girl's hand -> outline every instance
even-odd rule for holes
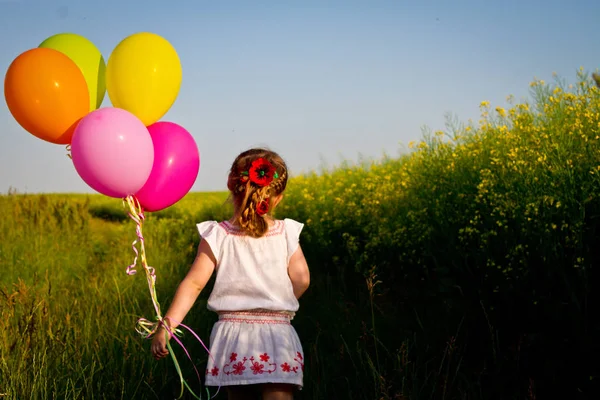
[[[167,333],[163,327],[160,327],[156,332],[153,338],[151,346],[151,351],[155,359],[158,360],[168,355],[169,353],[166,347],[167,340],[166,337]]]

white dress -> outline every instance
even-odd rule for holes
[[[212,329],[210,340],[210,349],[205,382],[206,386],[222,386],[270,383],[286,383],[296,385],[301,388],[303,384],[304,354],[297,334],[290,322],[299,307],[288,273],[289,258],[297,249],[303,224],[290,219],[276,220],[263,237],[255,238],[247,236],[238,228],[227,222],[206,221],[197,225],[200,235],[209,245],[217,261],[215,285],[208,300],[208,309],[218,313],[219,319]]]

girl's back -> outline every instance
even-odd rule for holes
[[[304,225],[291,219],[273,220],[264,236],[257,238],[246,236],[242,229],[227,221],[220,222],[208,221],[198,224],[198,229],[202,238],[208,242],[216,259],[216,277],[215,284],[208,301],[208,309],[214,312],[260,310],[284,311],[293,315],[299,307],[288,272],[289,259],[299,247],[299,235]]]

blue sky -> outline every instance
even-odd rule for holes
[[[183,66],[183,83],[178,99],[163,120],[174,121],[192,132],[201,153],[201,170],[192,191],[224,190],[227,170],[236,155],[250,146],[267,145],[284,156],[293,175],[318,168],[324,158],[330,166],[338,164],[342,157],[354,161],[360,153],[369,158],[401,152],[409,141],[420,139],[423,125],[436,129],[444,128],[444,115],[450,111],[464,121],[479,118],[479,104],[483,99],[502,106],[508,94],[521,99],[528,94],[529,82],[535,77],[551,81],[553,71],[572,82],[580,65],[590,72],[600,66],[599,27],[600,1],[493,1],[451,0],[426,1],[348,0],[257,1],[152,0],[55,1],[0,0],[0,70],[3,75],[14,58],[57,32],[76,32],[95,42],[107,61],[118,41],[135,32],[150,31],[167,38],[177,50]],[[63,146],[42,142],[19,127],[2,101],[0,115],[0,193],[12,187],[24,192],[93,192],[78,176]],[[107,95],[102,106],[111,106]]]

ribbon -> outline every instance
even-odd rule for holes
[[[67,144],[69,145],[66,145],[67,157],[70,157],[68,158],[72,159],[71,150],[71,144]]]
[[[127,267],[126,272],[129,276],[135,275],[137,272],[138,257],[145,272],[157,322],[152,322],[144,318],[139,318],[136,324],[136,331],[145,339],[151,338],[157,331],[160,326],[164,326],[168,339],[173,338],[181,347],[190,361],[191,361],[199,381],[201,382],[200,375],[188,351],[178,337],[182,335],[183,331],[177,328],[173,329],[167,324],[161,314],[160,307],[156,293],[156,276],[155,269],[147,264],[144,239],[143,234],[143,223],[145,219],[143,210],[136,197],[129,195],[124,200],[129,207],[128,215],[136,224],[136,234],[137,238],[133,241],[132,246],[135,256],[132,264]],[[181,387],[181,391],[178,400],[183,396],[184,386],[196,399],[201,400],[200,396],[196,395],[185,380],[179,364],[171,346],[169,340],[167,340],[167,346],[175,367],[180,379]],[[191,328],[176,321],[172,321],[178,323],[178,325],[186,329],[200,342],[211,358],[210,351],[197,334]],[[207,397],[214,398],[219,392],[220,386],[215,395],[211,397],[207,387]],[[137,246],[139,242],[140,249],[138,252]]]

